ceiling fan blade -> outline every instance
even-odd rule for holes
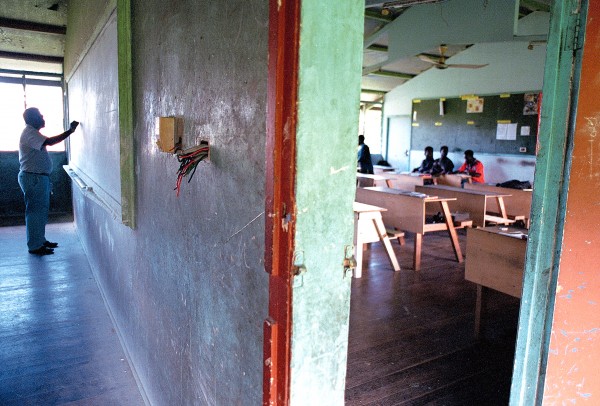
[[[482,68],[488,66],[488,64],[482,64],[478,65],[474,64],[445,64],[446,67],[458,68],[477,69]]]

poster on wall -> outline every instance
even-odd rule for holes
[[[481,113],[483,112],[484,100],[485,99],[477,97],[475,98],[471,98],[467,100],[467,108],[466,112],[469,113]]]
[[[497,123],[496,140],[516,140],[517,128],[517,123]]]
[[[523,115],[537,115],[538,109],[538,94],[534,93],[528,93],[524,94],[524,102]]]

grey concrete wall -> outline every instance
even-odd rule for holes
[[[0,198],[0,218],[10,218],[17,217],[24,221],[25,209],[22,192],[18,184],[19,160],[17,151],[12,152],[0,152],[0,183],[1,187]],[[50,152],[54,170],[51,175],[52,191],[50,202],[50,215],[68,213],[72,213],[71,190],[71,184],[70,179],[62,167],[66,162],[66,154],[63,152]],[[3,221],[3,225],[11,222]]]
[[[74,191],[74,207],[77,227],[91,264],[149,400],[153,405],[258,405],[262,398],[262,321],[267,313],[268,281],[263,262],[264,244],[265,115],[266,103],[268,1],[234,0],[226,2],[203,0],[133,0],[133,80],[138,206],[136,230],[128,229],[101,208]],[[189,147],[201,138],[211,142],[211,162],[201,164],[191,182],[183,184],[179,199],[173,190],[178,163],[172,155],[160,152],[155,144],[154,127],[155,116],[181,115],[185,122],[184,143]],[[90,18],[84,0],[70,1],[70,17]],[[102,60],[96,60],[90,66],[97,66],[95,81],[103,77]],[[88,108],[103,109],[107,106],[88,104]],[[71,97],[70,104],[83,102]],[[70,29],[67,35],[79,35]]]

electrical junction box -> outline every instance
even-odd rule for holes
[[[183,119],[178,117],[157,117],[155,125],[156,126],[156,135],[158,136],[157,145],[162,152],[175,153],[176,150],[181,148],[182,137],[183,133]]]

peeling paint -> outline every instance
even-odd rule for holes
[[[338,169],[333,168],[335,167],[330,167],[330,175],[337,174],[341,172],[347,171],[350,167],[349,164]]]

